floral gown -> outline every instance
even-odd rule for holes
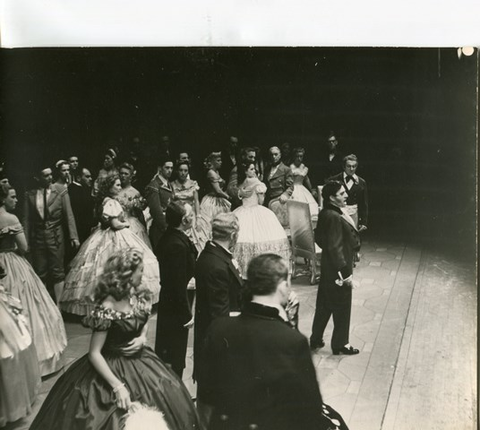
[[[163,363],[150,347],[146,346],[133,356],[126,357],[122,355],[120,348],[139,335],[147,322],[151,309],[149,303],[143,299],[132,296],[137,301],[129,313],[120,312],[97,305],[89,316],[84,318],[83,323],[95,331],[108,331],[102,354],[113,373],[124,382],[130,394],[131,402],[139,402],[150,407],[154,407],[162,412],[170,430],[181,430],[200,429],[197,414],[189,393],[182,381],[172,370]],[[114,430],[122,428],[122,416],[127,412],[116,406],[114,393],[109,385],[94,368],[86,354],[73,363],[54,385],[31,426],[31,430],[39,429],[60,430],[69,429]]]
[[[16,421],[28,415],[31,411],[31,407],[35,400],[41,383],[39,365],[35,348],[29,332],[27,319],[22,314],[22,307],[20,301],[5,291],[4,287],[0,285],[0,428],[8,422]]]
[[[67,345],[67,338],[65,328],[61,314],[44,285],[28,261],[16,252],[15,235],[23,233],[23,227],[15,216],[10,215],[8,219],[0,219],[0,265],[4,268],[7,275],[2,281],[5,290],[20,300],[23,308],[23,314],[28,322],[35,347],[37,352],[41,375],[45,376],[59,370],[64,366],[63,353]]]
[[[117,231],[110,227],[96,229],[82,245],[79,251],[71,263],[70,270],[65,279],[65,287],[60,302],[61,309],[67,312],[79,315],[88,315],[94,306],[94,294],[97,281],[108,258],[116,251],[126,248],[135,248],[143,252],[144,269],[142,283],[152,294],[154,304],[158,302],[160,287],[160,277],[158,261],[150,248],[135,234],[128,227]],[[103,204],[102,220],[104,225],[108,225],[112,218],[124,219],[123,209],[118,201],[107,197]]]
[[[142,222],[143,216],[143,211],[146,207],[147,203],[138,190],[131,186],[130,186],[123,189],[116,198],[123,208],[126,221],[130,224],[130,230],[142,239],[146,243],[149,248],[152,248],[150,240],[145,226]]]
[[[266,253],[274,253],[279,255],[289,261],[291,253],[290,246],[287,236],[284,229],[281,225],[276,216],[271,210],[259,204],[258,197],[258,193],[266,193],[266,186],[256,178],[246,179],[241,186],[245,191],[253,191],[251,196],[242,200],[242,206],[232,211],[238,217],[240,228],[237,243],[234,249],[233,256],[238,261],[242,277],[246,279],[247,266],[251,259],[258,255]]]

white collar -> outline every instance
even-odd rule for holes
[[[252,303],[256,303],[261,305],[277,309],[280,317],[281,318],[285,321],[287,322],[289,321],[288,318],[286,311],[281,305],[275,304],[270,304],[272,303],[266,304],[259,301],[252,300]]]
[[[354,174],[350,176],[354,177],[353,178],[355,182],[358,182],[358,176],[355,174]],[[345,180],[346,177],[349,176],[346,172],[343,172],[343,179]]]

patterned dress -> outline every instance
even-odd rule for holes
[[[4,268],[7,275],[2,281],[5,290],[20,300],[23,308],[23,313],[28,322],[35,347],[37,352],[41,375],[45,376],[59,370],[64,366],[63,353],[67,345],[67,340],[65,328],[60,312],[44,285],[27,260],[16,252],[15,235],[23,233],[23,228],[18,219],[13,214],[0,218],[0,265]]]
[[[193,221],[192,228],[185,232],[197,249],[198,253],[202,251],[208,239],[209,231],[209,221],[201,214],[199,212]],[[179,200],[191,205],[193,209],[198,211],[200,209],[195,207],[196,203],[194,195],[199,189],[198,183],[193,180],[187,180],[183,185],[177,181],[171,183],[174,195],[174,200]]]
[[[132,356],[124,356],[120,348],[139,336],[150,315],[151,307],[146,300],[133,296],[133,309],[129,312],[120,312],[97,305],[89,316],[84,318],[83,323],[95,331],[107,331],[105,343],[102,350],[102,354],[111,370],[125,385],[130,394],[131,401],[155,408],[162,412],[170,430],[187,430],[200,429],[196,410],[189,393],[182,381],[172,370],[163,363],[150,347],[146,346]],[[95,369],[86,354],[73,363],[54,385],[29,429],[47,429],[52,430],[77,429],[110,430],[123,429],[122,417],[127,412],[117,407],[114,394],[111,387]]]
[[[18,299],[5,292],[4,287],[0,285],[0,427],[4,427],[7,422],[11,422],[21,419],[30,413],[41,383],[40,374],[36,351],[28,327],[28,322],[22,314],[22,306]]]
[[[146,202],[141,195],[139,191],[132,186],[127,187],[122,189],[116,199],[121,205],[123,209],[125,218],[130,225],[130,230],[142,239],[150,249],[152,248],[150,240],[147,233],[146,228],[142,221],[145,221],[143,217],[143,211],[146,207]]]
[[[158,302],[160,287],[160,276],[158,262],[151,249],[135,234],[128,228],[117,230],[108,227],[95,230],[83,244],[71,264],[71,268],[65,279],[65,287],[60,302],[61,309],[67,312],[79,315],[88,315],[94,306],[94,294],[97,281],[108,258],[116,251],[126,248],[134,248],[143,252],[144,269],[142,283],[152,294],[154,303]],[[108,226],[113,218],[124,220],[123,210],[119,202],[111,198],[106,198],[103,203],[102,224]]]
[[[281,225],[276,216],[271,210],[259,204],[258,193],[266,193],[266,186],[256,178],[247,178],[240,187],[246,192],[254,191],[248,198],[243,198],[241,207],[235,209],[233,213],[238,217],[240,227],[238,239],[234,249],[233,256],[238,261],[242,276],[245,280],[248,264],[252,258],[258,255],[266,253],[274,253],[284,257],[288,263],[291,254],[290,245],[284,229]]]

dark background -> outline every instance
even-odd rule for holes
[[[105,148],[115,145],[125,152],[138,137],[140,156],[147,160],[154,158],[162,136],[168,135],[175,153],[181,149],[190,150],[198,167],[209,151],[224,147],[230,135],[238,136],[241,145],[255,145],[264,149],[288,141],[292,146],[303,146],[307,150],[306,161],[315,183],[318,154],[330,131],[334,130],[344,154],[355,153],[360,159],[359,175],[366,179],[370,193],[371,218],[368,235],[445,247],[463,258],[474,259],[476,247],[476,150],[478,49],[473,56],[458,58],[456,49],[270,48],[108,48],[56,49],[18,49],[1,51],[1,157],[6,163],[9,179],[20,194],[29,185],[33,171],[41,160],[51,164],[74,153],[96,174],[101,165]]]

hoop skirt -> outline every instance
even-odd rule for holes
[[[66,277],[64,290],[60,302],[61,309],[67,312],[79,315],[88,315],[94,307],[94,296],[96,284],[107,260],[113,253],[121,249],[134,248],[143,251],[144,270],[141,284],[152,293],[152,303],[158,302],[160,289],[160,276],[158,262],[151,249],[135,234],[128,227],[117,231],[109,227],[105,229],[98,227],[83,244],[71,264],[70,270]],[[123,211],[119,203],[111,198],[105,200],[102,218],[107,219],[123,216]]]
[[[267,187],[257,179],[251,180],[246,179],[246,186],[242,186],[246,191],[253,190],[252,196],[243,199],[242,206],[232,211],[238,217],[240,228],[237,243],[234,249],[233,255],[239,264],[242,277],[246,278],[248,264],[252,258],[258,255],[266,253],[274,253],[281,256],[289,261],[291,253],[290,246],[287,236],[284,229],[281,225],[276,216],[271,210],[258,204],[258,193],[265,193]]]
[[[319,208],[318,203],[310,192],[303,184],[303,182],[308,174],[308,168],[302,164],[298,167],[292,164],[291,168],[294,179],[294,187],[293,192],[291,197],[293,200],[308,203],[309,206],[311,219],[316,222],[318,219]]]
[[[147,406],[156,408],[163,413],[170,430],[200,429],[197,415],[189,393],[181,380],[158,357],[149,347],[145,347],[133,356],[122,356],[119,348],[141,334],[142,329],[148,320],[149,309],[140,307],[128,313],[119,312],[97,306],[89,317],[84,318],[84,324],[98,331],[108,331],[102,354],[113,373],[124,382],[130,394],[131,402],[139,402]],[[59,379],[51,390],[30,428],[31,430],[40,429],[58,430],[69,429],[115,430],[122,428],[122,417],[127,411],[120,409],[116,406],[114,393],[108,383],[99,375],[90,362],[87,354],[76,361]]]
[[[15,235],[23,232],[23,228],[17,219],[17,224],[8,226],[0,230],[0,265],[4,267],[7,275],[2,281],[6,291],[19,299],[23,308],[23,314],[28,322],[38,358],[40,369],[40,374],[44,376],[56,372],[64,366],[63,353],[67,345],[67,338],[65,328],[61,314],[42,282],[26,259],[15,252]]]
[[[4,288],[0,285],[0,428],[8,422],[12,422],[27,416],[31,411],[31,407],[35,400],[40,386],[40,375],[36,351],[27,327],[27,319],[21,314],[22,306],[18,299],[5,292]]]

